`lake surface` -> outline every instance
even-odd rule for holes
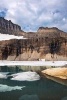
[[[45,77],[43,77],[40,75],[39,74],[40,78],[39,80],[37,74],[38,76],[38,74],[27,72],[29,73],[25,72],[24,73],[23,75],[22,73],[22,77],[23,81],[13,80],[10,79],[12,78],[3,79],[5,78],[1,79],[0,80],[0,100],[67,100],[67,86],[65,85],[63,85],[59,83],[53,81]],[[9,75],[13,75],[14,73],[12,74],[11,72],[9,73],[7,74]],[[37,79],[35,81],[34,78],[36,77],[34,77],[36,74]],[[25,78],[27,77],[28,76],[29,82],[28,80],[23,80],[28,78]],[[33,78],[29,79],[31,77]],[[32,74],[34,75],[31,75]],[[26,76],[23,76],[24,75]]]

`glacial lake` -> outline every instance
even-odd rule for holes
[[[28,71],[24,72],[26,71],[19,71],[18,69],[14,70],[16,69],[13,70],[13,68],[11,71],[6,69],[7,67],[4,69],[4,68],[0,70],[1,71],[0,73],[1,77],[2,77],[4,78],[0,78],[0,100],[67,100],[67,85],[64,85],[59,83],[47,78],[48,77],[44,77],[39,74],[35,72]],[[21,78],[16,77],[15,79],[16,75],[20,75]],[[11,78],[12,80],[12,75],[14,76],[15,80],[13,79],[12,81]],[[9,76],[10,77],[6,78],[6,73],[8,77]],[[22,74],[17,74],[17,73],[21,73]],[[1,75],[2,74],[4,75]]]

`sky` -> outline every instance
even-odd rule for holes
[[[57,27],[62,30],[66,32],[67,32],[67,0],[0,0],[0,16],[5,18],[6,19],[11,20],[12,22],[21,26],[22,30],[27,31],[37,31],[39,27]]]

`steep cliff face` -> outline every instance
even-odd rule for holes
[[[18,35],[23,35],[24,31],[22,31],[20,26],[15,24],[10,21],[12,20],[9,20],[9,21],[5,19],[2,17],[0,17],[0,33],[7,34],[13,35],[11,34]]]
[[[62,31],[57,28],[53,27],[54,28],[47,28],[49,27],[43,28],[45,27],[40,27],[37,32],[33,33],[35,32],[31,32],[25,33],[27,32],[20,32],[22,31],[20,27],[18,25],[17,27],[16,25],[11,23],[11,21],[9,21],[7,22],[11,24],[8,25],[7,23],[8,27],[7,29],[6,25],[7,24],[2,24],[5,23],[5,22],[3,18],[3,20],[4,21],[3,23],[1,21],[0,24],[0,30],[5,33],[4,30],[7,30],[5,31],[9,33],[7,34],[23,35],[23,36],[27,38],[25,39],[15,39],[0,41],[0,60],[22,60],[20,61],[25,60],[37,60],[41,59],[50,60],[67,60],[67,33],[66,33]],[[15,25],[15,27],[13,27],[14,25]],[[13,33],[10,33],[11,32]],[[16,34],[15,33],[16,31]],[[19,34],[20,33],[22,34]]]
[[[19,40],[15,39],[3,41],[0,42],[0,61],[1,59],[6,60],[37,60],[41,59],[52,60],[67,60],[67,44],[65,40],[66,39],[58,38],[59,39],[54,38],[54,40],[51,38],[46,38],[48,39],[44,38],[36,38],[32,39],[26,39],[22,40],[24,39]]]

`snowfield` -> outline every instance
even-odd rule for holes
[[[0,41],[13,39],[27,39],[22,36],[18,36],[6,34],[1,34],[0,32]]]
[[[10,61],[0,60],[0,66],[15,66],[13,65],[22,66],[58,66],[56,67],[60,66],[63,66],[67,64],[67,61]]]

